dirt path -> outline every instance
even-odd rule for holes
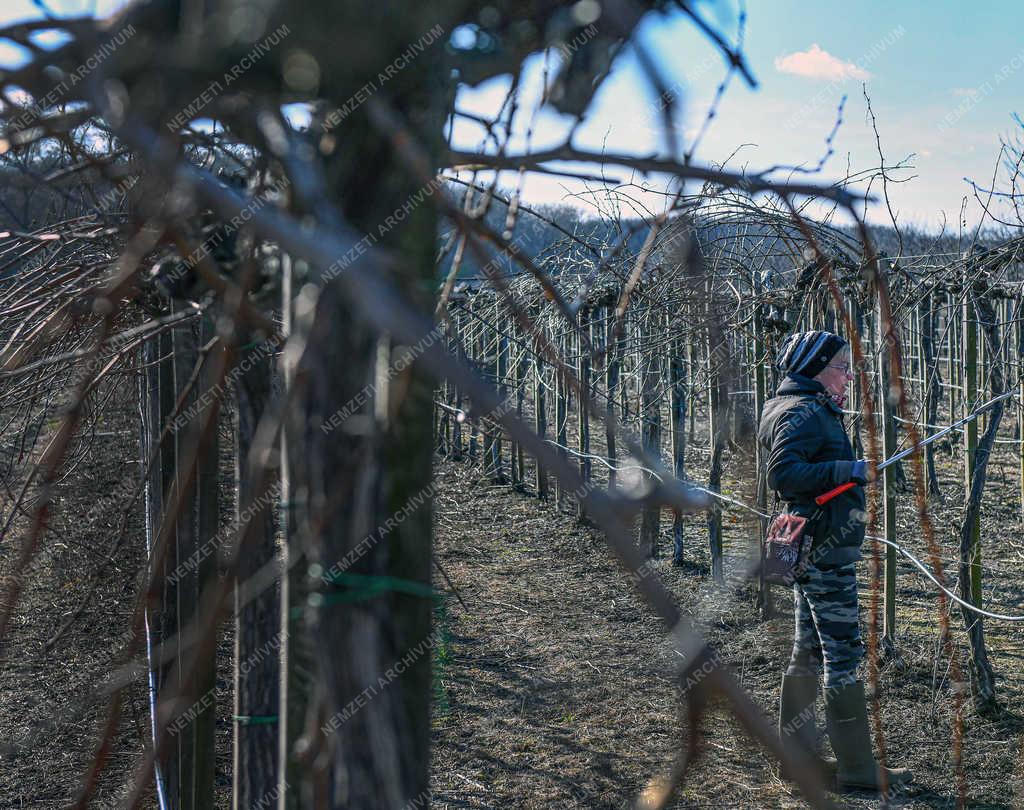
[[[486,482],[473,467],[444,463],[438,472],[445,482],[438,504],[438,556],[467,603],[447,600],[449,642],[442,655],[441,679],[446,702],[436,711],[433,795],[437,807],[626,808],[651,776],[667,772],[680,745],[679,694],[671,673],[675,656],[651,611],[642,605],[598,535],[535,499]],[[901,807],[952,808],[955,802],[949,739],[951,699],[945,672],[932,673],[937,624],[933,591],[908,569],[900,571],[899,634],[900,662],[882,670],[881,702],[888,754],[892,762],[911,767],[917,776],[914,794],[901,800]],[[717,591],[709,584],[704,526],[696,518],[687,522],[689,568],[674,568],[661,560],[657,569],[685,610],[695,614],[707,637],[765,711],[774,717],[780,676],[791,645],[790,596],[777,588],[778,619],[759,622],[749,593]],[[1021,662],[1024,638],[1019,626],[990,626],[990,649],[1009,716],[998,722],[981,719],[968,708],[965,755],[971,808],[1024,807],[1019,783],[1022,724],[1019,717],[1024,684]],[[805,806],[722,707],[715,707],[704,726],[705,749],[672,807],[684,808],[780,808]],[[999,605],[1024,606],[1013,565],[1003,561],[1004,573],[990,572],[988,587],[998,593]],[[992,481],[994,502],[1016,503],[1011,481]],[[863,794],[843,798],[849,807],[879,807],[877,797]],[[995,508],[986,511],[987,520],[1020,518]],[[936,514],[951,519],[956,505],[951,498]],[[933,710],[932,683],[936,675],[942,683]],[[1010,549],[996,549],[989,560],[1008,554]]]
[[[109,407],[90,447],[56,489],[50,526],[26,580],[3,651],[4,659],[0,672],[0,807],[63,808],[76,797],[81,779],[93,757],[106,715],[107,697],[104,687],[124,644],[136,589],[135,576],[146,554],[140,543],[127,542],[77,622],[50,648],[47,643],[78,608],[115,535],[123,504],[128,500],[137,476],[136,426],[129,408]],[[95,806],[113,806],[141,748],[148,716],[143,672],[130,686],[109,764],[96,793]],[[28,531],[28,517],[19,515],[0,547],[0,568],[6,585],[14,570],[14,559]],[[142,538],[141,510],[135,510],[128,527],[129,538]]]
[[[432,795],[435,807],[624,808],[652,776],[666,773],[682,743],[674,668],[677,659],[652,613],[639,601],[598,535],[532,497],[489,484],[470,466],[445,463],[437,470],[442,482],[436,503],[438,557],[466,601],[446,600],[447,641],[439,652]],[[0,675],[0,808],[64,808],[75,796],[105,715],[103,684],[121,646],[143,561],[141,511],[132,517],[129,542],[86,611],[60,642],[48,651],[45,643],[78,606],[111,541],[121,509],[136,479],[133,411],[112,409],[90,452],[60,486],[51,529],[19,603]],[[933,666],[937,624],[933,588],[904,565],[899,575],[898,641],[902,659],[882,672],[882,710],[889,756],[917,773],[917,793],[903,802],[904,807],[952,808],[955,803],[949,740],[951,694],[945,664]],[[704,524],[696,518],[687,521],[686,569],[659,562],[656,569],[765,711],[773,715],[791,634],[788,596],[778,589],[779,618],[760,623],[748,592],[713,589],[709,581]],[[1021,786],[1024,679],[1024,627],[990,622],[986,627],[1001,700],[1010,712],[998,722],[967,714],[966,760],[971,808],[1024,808]],[[805,806],[722,707],[715,707],[704,725],[704,754],[693,769],[674,807],[784,808]],[[995,459],[984,510],[985,592],[991,608],[1024,614],[1024,590],[1018,570],[1024,557],[1014,456]],[[119,731],[93,806],[115,807],[142,751],[147,714],[144,681],[138,677],[129,691]],[[223,634],[218,682],[218,806],[228,807],[230,784],[230,633]],[[933,508],[947,563],[954,559],[960,465],[939,459],[946,502]],[[0,575],[7,576],[26,525],[20,518],[0,546]],[[901,540],[920,553],[921,544],[907,495],[902,497]],[[879,807],[872,795],[847,798],[849,807]],[[741,530],[730,521],[728,539],[735,543]],[[962,640],[962,620],[956,612],[952,622]],[[933,702],[933,679],[941,685]]]
[[[109,699],[108,683],[114,673],[125,674],[120,656],[128,638],[136,597],[146,562],[142,499],[131,509],[125,540],[111,564],[106,561],[139,476],[137,414],[131,397],[122,402],[108,402],[96,433],[56,489],[50,525],[30,570],[4,646],[0,677],[0,808],[66,808],[77,796],[106,722]],[[117,808],[132,782],[150,734],[146,669],[140,663],[127,689],[111,753],[90,807]],[[218,718],[217,807],[230,807],[231,765],[231,689],[232,633],[228,625],[222,631],[218,653],[217,710]],[[0,543],[0,573],[6,585],[14,570],[15,557],[27,533],[28,517],[21,515]],[[222,522],[230,521],[232,469],[230,453],[222,449]],[[141,807],[157,807],[152,785]],[[74,620],[56,643],[47,644],[72,616]],[[84,600],[94,580],[99,582],[91,598]]]

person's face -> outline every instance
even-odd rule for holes
[[[848,384],[855,377],[852,368],[850,351],[848,347],[844,347],[830,360],[828,365],[815,377],[823,386],[826,390],[836,401],[845,400]]]

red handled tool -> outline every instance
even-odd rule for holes
[[[856,481],[850,481],[836,487],[829,491],[820,495],[815,498],[815,503],[820,506],[824,505],[834,498],[857,485]]]
[[[980,414],[999,401],[1013,395],[1012,390],[994,398],[966,417],[942,429],[918,443],[895,454],[888,459],[880,463],[877,468],[880,471],[918,450],[958,427],[974,419]],[[858,485],[856,481],[848,481],[816,497],[814,502],[821,507],[837,496]]]

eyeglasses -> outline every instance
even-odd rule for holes
[[[851,374],[851,366],[848,364],[841,364],[843,365],[835,364],[828,364],[827,367],[837,369],[843,371],[844,374]]]

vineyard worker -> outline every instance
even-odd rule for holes
[[[810,508],[815,497],[851,480],[859,483],[822,507],[824,516],[814,536],[810,560],[793,585],[795,601],[795,636],[791,659],[782,680],[779,726],[781,739],[802,746],[815,757],[820,747],[813,713],[823,664],[827,728],[835,755],[836,787],[878,789],[883,775],[873,755],[863,683],[856,676],[863,653],[859,624],[855,563],[860,560],[866,520],[864,486],[869,480],[867,462],[855,459],[842,419],[848,383],[853,377],[849,345],[841,336],[821,330],[790,335],[781,347],[776,366],[785,375],[774,397],[765,403],[759,427],[759,440],[767,451],[767,483],[784,503]],[[890,767],[886,784],[897,787],[912,780],[909,770]],[[826,774],[834,764],[827,762]]]

